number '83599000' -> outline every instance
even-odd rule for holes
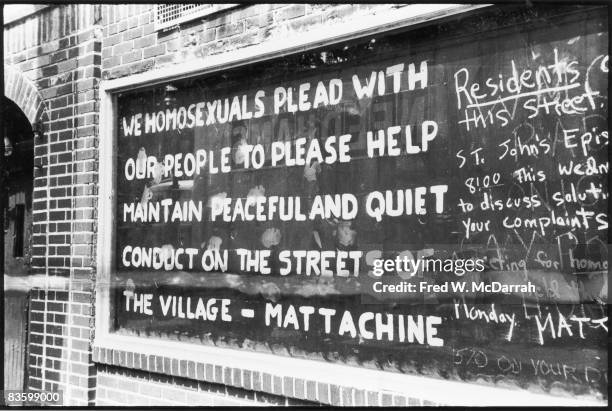
[[[12,405],[59,405],[63,404],[62,398],[62,394],[60,391],[56,392],[46,391],[25,391],[7,390],[2,392],[2,397],[4,400],[4,404],[9,406]]]

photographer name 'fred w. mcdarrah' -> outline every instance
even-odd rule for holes
[[[609,38],[607,5],[389,4],[24,4],[4,6],[4,88],[0,158],[0,222],[3,244],[5,349],[3,404],[11,406],[367,406],[606,406],[608,402],[608,306]]]
[[[478,283],[467,283],[463,281],[451,281],[438,284],[433,284],[423,281],[417,283],[407,282],[404,281],[397,284],[385,284],[381,282],[373,282],[373,292],[382,293],[447,293],[452,292],[453,294],[476,293],[536,293],[536,286],[530,282],[526,284],[512,285],[496,282],[486,283],[482,282]]]

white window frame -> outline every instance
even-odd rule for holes
[[[321,361],[300,359],[270,354],[158,339],[117,335],[109,331],[110,308],[109,287],[110,273],[113,269],[112,253],[114,249],[113,232],[115,225],[113,212],[115,198],[114,183],[116,172],[110,159],[116,155],[115,124],[115,96],[118,92],[146,87],[187,77],[198,76],[354,39],[370,36],[489,6],[487,5],[420,4],[407,6],[387,12],[355,18],[346,23],[334,25],[333,30],[324,27],[310,31],[307,35],[288,37],[186,63],[113,80],[103,80],[100,84],[99,200],[98,207],[98,253],[96,294],[96,334],[93,347],[129,351],[136,350],[142,354],[162,356],[182,360],[189,360],[226,367],[255,370],[282,377],[286,376],[373,391],[392,392],[435,402],[456,405],[484,406],[499,405],[531,406],[544,405],[550,406],[603,405],[591,398],[563,397],[534,393],[526,390],[501,388],[478,384],[402,374]]]

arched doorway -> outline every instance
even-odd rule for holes
[[[7,286],[7,284],[20,283],[11,280],[17,277],[26,277],[30,271],[32,220],[33,172],[33,149],[34,137],[32,127],[29,120],[19,107],[10,99],[3,97],[2,111],[3,125],[2,163],[0,178],[0,209],[3,214],[3,260],[5,292],[4,301],[5,306],[4,315],[4,390],[24,390],[26,378],[26,358],[28,311],[28,289]]]

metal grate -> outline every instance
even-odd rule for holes
[[[240,4],[157,4],[156,7],[156,21],[155,19],[156,30],[160,30],[197,18],[209,15],[217,12],[223,10],[238,6]]]

